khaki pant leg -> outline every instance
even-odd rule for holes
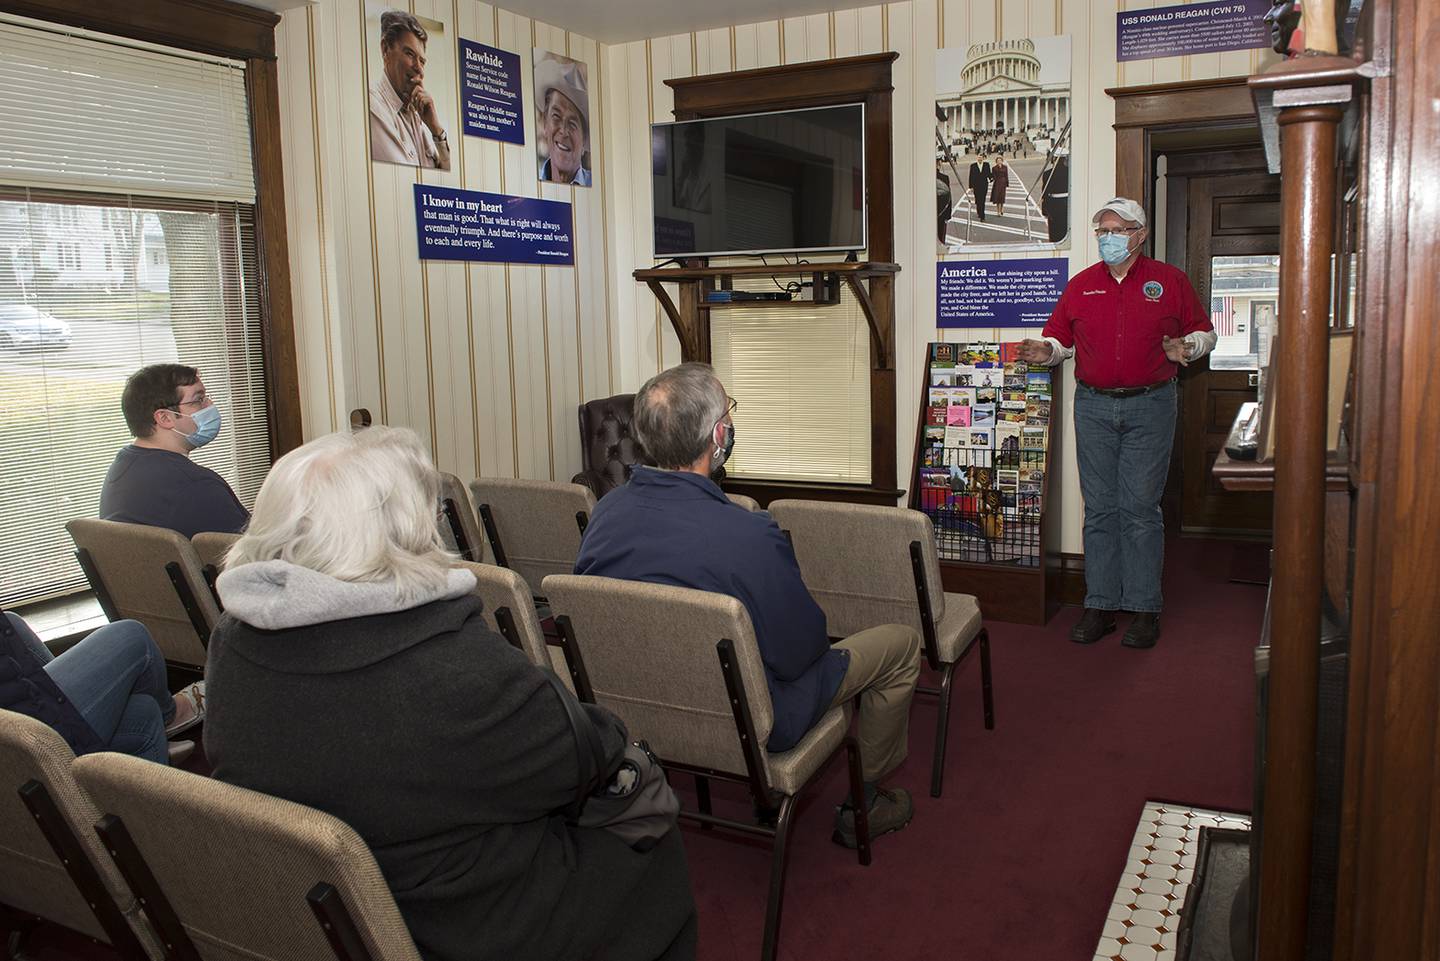
[[[859,695],[859,740],[865,781],[873,783],[900,765],[907,756],[909,711],[920,668],[921,636],[912,628],[900,625],[883,625],[854,634],[834,646],[849,652],[849,667],[832,701],[833,708]]]

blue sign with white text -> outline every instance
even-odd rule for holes
[[[1184,3],[1171,6],[1121,10],[1117,15],[1117,60],[1121,62],[1224,51],[1267,48],[1271,43],[1269,27],[1263,18],[1272,5],[1271,0],[1229,0],[1225,2]]]
[[[419,184],[414,185],[415,210],[420,258],[482,262],[574,265],[572,207],[568,203]]]
[[[1068,280],[1068,260],[1064,258],[1036,258],[988,261],[942,261],[937,264],[937,327],[946,328],[1039,326],[1047,321]]]
[[[463,122],[465,134],[522,145],[525,140],[521,90],[520,55],[464,39],[459,39]]]

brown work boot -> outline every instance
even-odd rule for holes
[[[1104,636],[1116,630],[1115,612],[1086,607],[1078,621],[1070,632],[1070,639],[1076,643],[1092,644],[1098,641]]]
[[[910,793],[902,788],[878,788],[868,813],[868,824],[871,841],[882,835],[900,830],[908,824],[913,816],[913,804]],[[838,809],[835,828],[832,838],[834,842],[853,849],[858,847],[854,808],[848,803]]]

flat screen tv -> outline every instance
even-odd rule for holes
[[[866,201],[864,185],[864,109],[862,103],[651,125],[655,256],[664,257],[859,250],[866,246]]]

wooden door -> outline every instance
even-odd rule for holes
[[[1224,444],[1241,405],[1257,398],[1266,329],[1277,315],[1279,220],[1279,177],[1254,169],[1223,169],[1246,166],[1247,150],[1216,157],[1215,152],[1173,159],[1168,170],[1167,260],[1186,271],[1203,306],[1210,311],[1220,339],[1213,354],[1180,371],[1180,410],[1173,467],[1178,475],[1179,526],[1183,533],[1269,537],[1272,494],[1227,491],[1214,479],[1211,469]]]

